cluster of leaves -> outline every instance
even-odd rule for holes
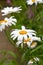
[[[0,65],[18,65],[17,61],[16,63],[17,55],[11,51],[7,51],[7,52],[4,50],[0,50],[0,54],[1,56],[0,61]],[[13,59],[13,60],[8,58],[8,56],[12,57]]]
[[[26,64],[31,58],[35,57],[39,57],[40,59],[39,63],[33,64],[34,65],[43,65],[43,4],[37,4],[37,6],[35,5],[29,6],[26,4],[26,0],[12,0],[12,5],[15,6],[21,6],[22,10],[20,14],[19,13],[17,14],[13,13],[8,15],[11,16],[9,15],[14,16],[15,16],[17,20],[17,22],[16,26],[12,25],[12,26],[8,28],[10,29],[5,30],[5,34],[6,34],[10,42],[15,46],[15,42],[10,38],[10,33],[12,29],[19,28],[17,29],[21,28],[22,25],[26,26],[28,29],[32,29],[36,31],[37,32],[37,36],[41,37],[42,41],[39,43],[38,44],[36,48],[32,49],[27,48],[27,47],[22,49],[20,48],[21,47],[17,48],[19,53],[20,53],[21,58],[21,62],[20,60],[21,64],[20,65],[23,63],[22,62],[26,61]],[[34,14],[34,17],[30,18],[29,19],[29,15],[30,13],[31,15],[31,11],[29,14],[29,12],[30,8]],[[11,64],[7,64],[9,65],[13,65],[12,63],[13,63],[12,59],[11,62],[10,60]],[[14,65],[17,65],[15,63]],[[27,14],[28,14],[28,15],[27,16]],[[14,62],[15,62],[15,61],[14,60]],[[1,64],[0,63],[0,65],[1,65]]]

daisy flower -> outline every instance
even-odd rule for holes
[[[22,6],[18,7],[7,7],[2,10],[1,9],[2,15],[2,16],[6,15],[10,13],[15,12],[20,13],[20,10],[22,10],[21,7]]]
[[[21,44],[22,49],[23,47],[23,43],[28,45],[28,48],[32,48],[31,49],[36,47],[37,43],[37,41],[41,41],[41,39],[39,37],[33,36],[26,39],[21,40],[23,41],[19,40],[18,40],[17,44],[16,42],[17,47]]]
[[[11,39],[12,37],[14,41],[17,37],[17,40],[23,41],[21,40],[26,39],[27,39],[28,36],[37,35],[33,32],[36,32],[33,30],[29,30],[25,28],[25,26],[20,27],[23,29],[15,29],[15,30],[11,32]]]
[[[39,58],[37,57],[34,58],[29,60],[28,65],[32,65],[34,63],[39,62]]]
[[[23,47],[23,42],[25,44],[26,43],[28,45],[29,48],[31,46],[31,49],[32,47],[36,46],[36,42],[34,44],[33,41],[40,41],[40,38],[36,37],[36,32],[34,30],[26,29],[25,26],[23,26],[21,27],[22,29],[20,30],[19,29],[16,29],[15,30],[11,32],[10,36],[11,35],[11,38],[13,38],[13,40],[17,39],[17,43],[15,44],[18,46],[21,44],[21,47]],[[33,44],[32,43],[33,43]],[[31,44],[32,44],[32,45]]]
[[[13,25],[11,24],[16,25],[17,20],[14,18],[13,17],[15,16],[12,16],[9,18],[6,17],[4,20],[0,20],[0,31],[1,31],[6,28],[4,27],[9,25],[9,26]]]
[[[43,0],[27,0],[27,4],[29,5],[33,5],[34,2],[37,6],[37,3],[43,3]]]

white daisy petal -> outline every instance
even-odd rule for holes
[[[0,21],[0,30],[1,32],[4,28],[5,30],[5,23],[1,23]]]
[[[18,35],[17,31],[12,31],[10,35],[12,36],[13,35]]]
[[[18,41],[16,44],[17,48],[22,42],[22,41]]]
[[[18,37],[16,36],[12,38],[14,39],[12,40],[14,40]]]
[[[15,31],[12,31],[10,35],[14,35]]]
[[[25,38],[23,39],[27,39],[27,35],[22,36]]]
[[[34,30],[29,30],[31,29],[27,30],[29,29],[26,30],[30,33],[36,33],[36,31]]]
[[[21,26],[22,30],[25,30],[25,26]]]
[[[21,35],[19,35],[17,39],[17,40],[21,40],[19,41],[23,40],[23,36]]]
[[[14,38],[15,35],[12,35],[11,38]]]
[[[30,33],[30,35],[36,36],[36,33]]]
[[[16,25],[16,23],[12,22],[10,22],[14,25]]]
[[[33,37],[31,38],[35,41],[36,39],[36,41],[40,41],[42,40],[38,37]]]

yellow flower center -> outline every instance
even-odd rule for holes
[[[37,42],[32,42],[31,46],[36,46]]]
[[[4,22],[8,22],[5,20],[0,20],[0,24]]]
[[[22,29],[19,33],[22,35],[27,34],[27,31],[23,30]]]
[[[24,43],[26,43],[30,41],[32,39],[28,38],[26,39],[28,40],[24,40]]]
[[[35,0],[32,0],[32,2],[35,2]]]

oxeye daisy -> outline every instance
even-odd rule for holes
[[[23,42],[25,45],[25,43],[29,46],[27,47],[31,47],[31,48],[35,46],[36,46],[36,42],[33,43],[33,41],[40,41],[40,38],[38,37],[36,37],[36,32],[34,30],[26,29],[25,26],[24,27],[23,25],[21,30],[17,29],[16,29],[13,31],[12,31],[10,35],[12,36],[10,37],[14,39],[13,40],[17,39],[17,41],[16,45],[19,46],[21,43],[22,48],[23,46]]]
[[[43,0],[27,0],[27,4],[30,5],[32,5],[34,2],[37,6],[37,3],[43,3]]]
[[[39,58],[38,57],[34,57],[36,58],[31,59],[28,61],[28,65],[32,65],[34,63],[39,62]]]
[[[20,27],[23,29],[15,29],[15,30],[11,32],[11,39],[12,37],[14,41],[17,37],[17,40],[20,40],[27,39],[28,36],[36,35],[34,30],[30,30],[25,28],[25,26]]]
[[[15,16],[11,16],[10,18],[5,17],[4,20],[0,20],[0,31],[1,31],[6,28],[4,27],[9,25],[9,26],[13,25],[11,24],[16,25],[17,20],[14,18],[13,17]]]
[[[6,15],[10,13],[15,12],[20,13],[20,10],[22,10],[21,7],[22,6],[18,7],[7,7],[2,10],[1,9],[2,15],[2,16]]]

